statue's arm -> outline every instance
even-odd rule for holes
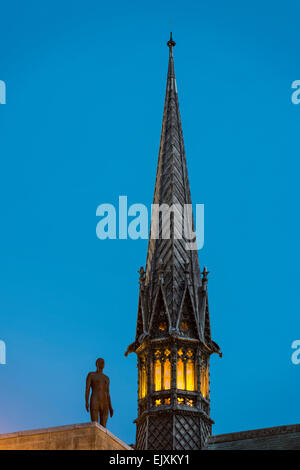
[[[86,410],[89,411],[89,399],[91,383],[91,373],[89,373],[86,380],[85,400],[86,404]]]
[[[109,386],[110,382],[108,376],[107,379],[107,394],[109,409],[111,418],[113,415],[113,409],[111,403],[111,399],[109,390]]]

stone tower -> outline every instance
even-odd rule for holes
[[[136,352],[138,361],[138,416],[136,420],[136,449],[171,450],[188,450],[203,448],[211,431],[209,388],[209,359],[211,354],[216,352],[221,355],[219,347],[211,338],[210,322],[207,289],[207,271],[205,267],[201,276],[197,250],[188,249],[188,241],[182,228],[189,217],[190,228],[194,229],[193,215],[184,212],[184,205],[191,205],[191,200],[175,76],[173,53],[174,42],[171,36],[167,44],[169,48],[169,61],[163,119],[153,204],[173,206],[169,219],[170,237],[163,237],[164,220],[154,234],[153,213],[152,218],[146,265],[146,269],[140,268],[140,285],[136,335],[135,342],[130,345],[126,353]],[[181,206],[181,218],[176,216]]]

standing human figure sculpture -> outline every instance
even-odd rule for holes
[[[95,372],[91,372],[87,375],[86,384],[85,398],[86,404],[86,408],[87,412],[91,411],[90,412],[92,422],[99,422],[100,417],[100,423],[103,427],[107,427],[106,426],[109,411],[112,418],[113,412],[109,390],[109,378],[103,373],[103,369],[105,364],[104,359],[98,358],[96,361],[96,365],[97,369]],[[89,403],[90,389],[92,389],[91,398]]]

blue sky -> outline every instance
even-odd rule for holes
[[[48,0],[20,2],[1,0],[1,47],[0,78],[7,84],[7,104],[0,106],[1,203],[0,338],[7,344],[7,365],[0,367],[0,433],[89,421],[84,405],[85,378],[98,356],[106,358],[106,372],[110,377],[114,417],[107,423],[110,430],[128,443],[134,442],[137,401],[136,356],[123,357],[126,347],[134,339],[137,308],[139,267],[145,264],[147,240],[100,240],[96,238],[96,207],[102,203],[117,203],[119,195],[128,195],[128,203],[152,204],[167,71],[170,20],[177,45],[174,50],[177,81],[193,203],[205,203],[205,246],[199,253],[201,266],[207,265],[210,271],[209,290],[213,337],[222,347],[224,358],[211,358],[211,393],[214,434],[300,422],[299,391],[300,366],[291,364],[291,342],[300,338],[299,303],[299,143],[300,107],[291,103],[291,83],[299,77],[299,1],[217,1],[116,2]]]

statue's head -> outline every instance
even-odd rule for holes
[[[101,371],[104,367],[105,363],[104,359],[100,358],[99,357],[96,361],[96,366],[98,371],[100,369]]]

